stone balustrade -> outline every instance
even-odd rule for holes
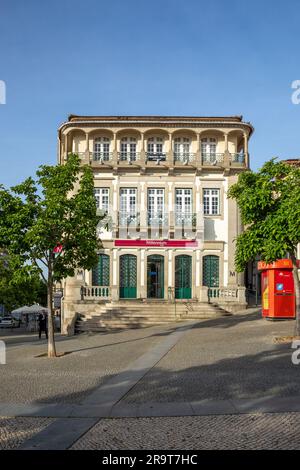
[[[81,300],[110,300],[111,298],[110,291],[110,287],[108,286],[82,286],[81,289]]]

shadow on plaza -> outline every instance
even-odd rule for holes
[[[248,313],[241,315],[223,316],[216,318],[206,320],[196,321],[194,328],[209,328],[213,327],[218,328],[228,328],[233,327],[241,323],[257,320],[260,315],[256,312],[250,314]],[[64,352],[67,354],[92,350],[102,349],[107,347],[141,341],[148,338],[168,336],[179,329],[182,323],[176,323],[165,330],[144,336],[121,341],[110,342],[105,344],[100,345],[67,350]],[[62,342],[64,338],[68,340],[76,338],[79,339],[87,337],[106,336],[114,335],[116,337],[121,334],[126,334],[126,329],[122,329],[118,330],[108,330],[107,332],[87,334],[86,332],[72,337],[59,337]],[[153,325],[147,327],[143,327],[143,330],[147,331],[147,330],[160,327]],[[188,318],[183,320],[182,324],[188,322]]]
[[[188,368],[181,370],[168,370],[157,367],[148,372],[145,369],[145,376],[121,399],[124,404],[166,403],[205,400],[218,400],[267,397],[271,396],[278,397],[295,396],[300,395],[300,366],[294,366],[291,362],[291,348],[280,345],[274,350],[265,351],[258,354],[242,356],[237,358],[227,358],[208,364]],[[110,389],[114,391],[118,385],[122,386],[128,377],[128,371],[106,376],[102,383],[94,387],[78,392],[55,394],[36,400],[34,404],[61,403],[79,404],[99,387],[106,385],[106,394],[109,393],[110,380],[114,379]]]
[[[230,347],[227,351],[227,357],[220,359],[221,353],[216,360],[205,357],[202,364],[199,356],[199,366],[188,367],[175,369],[171,363],[166,367],[155,366],[149,371],[145,370],[143,378],[128,392],[123,397],[121,403],[128,405],[154,403],[170,403],[206,400],[219,400],[249,398],[300,396],[300,366],[293,365],[291,361],[292,351],[289,344],[282,344],[258,353],[243,355],[241,351],[238,357],[230,357]],[[96,387],[87,388],[83,391],[59,394],[49,396],[35,402],[40,404],[53,403],[68,403],[79,404],[89,395],[105,384],[105,396],[109,395],[110,386],[113,393],[118,386],[122,387],[128,379],[128,370],[117,374],[107,375]],[[216,343],[216,348],[220,347]]]
[[[68,342],[70,347],[63,350],[67,354],[71,354],[85,351],[101,349],[107,347],[141,341],[148,338],[167,336],[174,332],[184,324],[189,322],[189,318],[187,317],[180,322],[166,325],[150,325],[147,327],[143,327],[143,331],[147,332],[154,328],[164,328],[164,330],[144,335],[140,337],[121,340],[117,337],[126,335],[126,329],[114,329],[99,333],[83,333],[72,336],[66,336],[58,334],[55,335],[55,342],[63,347],[64,343],[68,346]],[[239,314],[230,316],[226,315],[205,320],[192,320],[196,323],[194,328],[231,328],[243,323],[251,322],[260,318],[258,311],[251,313]],[[44,345],[46,349],[47,343],[43,334],[41,341],[38,338],[38,332],[27,337],[18,338],[17,335],[10,339],[6,337],[5,339],[8,346],[27,344],[29,346],[39,346]],[[110,337],[113,336],[116,340],[101,345],[84,347],[71,346],[72,342],[84,341],[86,339],[100,337]],[[131,329],[137,331],[141,331],[138,327]]]
[[[256,312],[248,313],[199,321],[192,327],[195,334],[199,331],[199,345],[210,328],[212,333],[211,342],[203,358],[200,347],[191,361],[187,358],[181,361],[180,356],[188,353],[178,347],[179,365],[176,370],[176,362],[166,364],[164,357],[164,369],[160,365],[154,366],[150,371],[144,370],[144,376],[122,399],[122,403],[131,404],[138,404],[154,402],[166,403],[203,400],[223,400],[233,398],[254,398],[273,395],[278,397],[300,395],[300,366],[293,365],[291,361],[292,351],[289,344],[275,345],[256,354],[254,345],[254,354],[243,354],[243,346],[241,342],[237,350],[235,344],[231,350],[231,342],[226,343],[226,332],[222,340],[222,345],[218,341],[214,344],[214,328],[232,328],[237,325],[258,320],[261,316]],[[65,351],[75,353],[59,359],[55,363],[49,360],[52,365],[57,364],[59,372],[59,364],[65,361],[65,368],[74,367],[77,353],[90,350],[101,350],[106,347],[138,342],[150,337],[165,337],[177,330],[180,324],[176,324],[157,331],[148,331],[147,327],[144,335],[126,339],[121,337],[127,333],[123,330],[118,333],[101,333],[92,337],[108,337],[108,343],[86,347],[78,347],[77,340],[85,339],[86,335],[80,335],[67,339]],[[104,385],[109,389],[111,381],[112,392],[117,387],[122,385],[128,378],[128,370],[117,374],[110,374],[100,378],[94,387],[88,387],[73,391],[58,393],[49,393],[31,402],[40,406],[45,406],[50,403],[67,404],[78,404],[97,389]],[[80,379],[80,371],[85,363],[78,363],[76,374],[76,384]],[[38,389],[43,373],[39,371],[40,376],[35,385]],[[197,366],[183,367],[184,363],[188,364],[200,362]],[[51,390],[51,373],[48,377],[49,383],[49,390]],[[43,359],[45,363],[45,371],[47,376],[47,359]],[[261,341],[258,337],[257,346],[261,348]],[[69,340],[75,338],[75,344],[71,345]],[[100,354],[99,359],[99,370],[102,366]],[[245,338],[250,334],[245,328]],[[72,356],[74,361],[68,362]],[[63,340],[59,345],[64,346]],[[94,374],[97,378],[97,369]],[[216,336],[219,341],[221,336]]]
[[[184,324],[190,321],[196,322],[194,328],[204,328],[208,327],[225,328],[230,328],[242,323],[256,320],[260,318],[259,310],[255,311],[256,312],[234,315],[230,316],[226,315],[205,320],[191,320],[187,317],[182,318],[181,322],[167,325],[169,326],[166,330],[138,338],[117,342],[107,344],[99,346],[84,348],[68,351],[68,353],[100,348],[119,344],[129,343],[133,341],[138,341],[146,338],[155,337],[161,337],[166,336],[174,332]],[[126,329],[109,329],[105,332],[87,334],[89,333],[82,333],[74,336],[77,338],[101,335],[102,336],[123,334],[126,333]],[[147,327],[143,326],[143,330],[147,331],[147,330],[166,326],[159,325],[150,325]],[[126,328],[139,330],[138,325],[135,323],[133,328],[133,324],[128,323]]]
[[[194,320],[189,318],[189,315],[182,318],[180,322],[176,322],[163,325],[154,325],[144,326],[141,328],[146,331],[152,328],[159,327],[167,328],[167,330],[145,337],[158,336],[164,336],[173,332],[180,327],[181,323],[192,321],[197,323],[197,326],[204,328],[206,327],[229,328],[233,327],[241,323],[256,320],[260,317],[260,310],[258,307],[255,312],[240,314],[226,314],[216,317],[205,319]],[[42,334],[42,339],[38,340],[38,332],[25,334],[23,330],[14,329],[4,330],[0,330],[0,337],[5,340],[7,345],[21,345],[26,343],[31,346],[40,345],[46,343],[44,334]],[[118,329],[114,328],[111,329],[107,328],[107,331],[99,332],[84,333],[68,336],[57,333],[55,335],[55,340],[57,343],[73,341],[75,339],[79,339],[87,337],[93,337],[98,335],[102,336],[124,334],[127,329],[134,329],[138,330],[142,327],[138,322],[129,322],[125,326],[125,328]],[[81,348],[68,351],[68,353],[97,348],[91,347],[93,348]],[[146,338],[144,337],[119,342],[121,344]],[[122,312],[118,313],[119,318],[122,318]],[[104,345],[109,346],[117,343],[114,343]],[[142,319],[148,319],[145,315]],[[104,346],[99,346],[100,348]]]

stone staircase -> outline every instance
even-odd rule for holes
[[[209,303],[202,303],[194,301],[185,302],[181,301],[174,303],[161,300],[149,300],[145,301],[139,300],[134,301],[121,301],[114,303],[91,304],[89,308],[81,312],[78,307],[77,318],[75,326],[75,333],[88,332],[101,332],[115,330],[146,327],[156,325],[163,325],[190,320],[207,319],[215,318],[230,314],[216,305]]]

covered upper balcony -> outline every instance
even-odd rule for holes
[[[132,167],[149,168],[159,166],[171,168],[181,167],[208,168],[247,168],[249,164],[248,141],[252,131],[252,126],[248,124],[235,122],[230,125],[227,121],[218,126],[212,124],[200,128],[183,126],[165,127],[161,125],[145,127],[139,127],[129,120],[122,128],[98,126],[69,126],[63,127],[60,133],[60,162],[63,163],[69,153],[75,153],[79,155],[83,163],[87,163],[94,167],[128,168]]]

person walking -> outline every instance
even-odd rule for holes
[[[42,332],[45,332],[46,338],[47,340],[48,338],[48,334],[47,321],[47,317],[44,315],[40,313],[38,318],[39,330],[39,339],[41,339]]]

